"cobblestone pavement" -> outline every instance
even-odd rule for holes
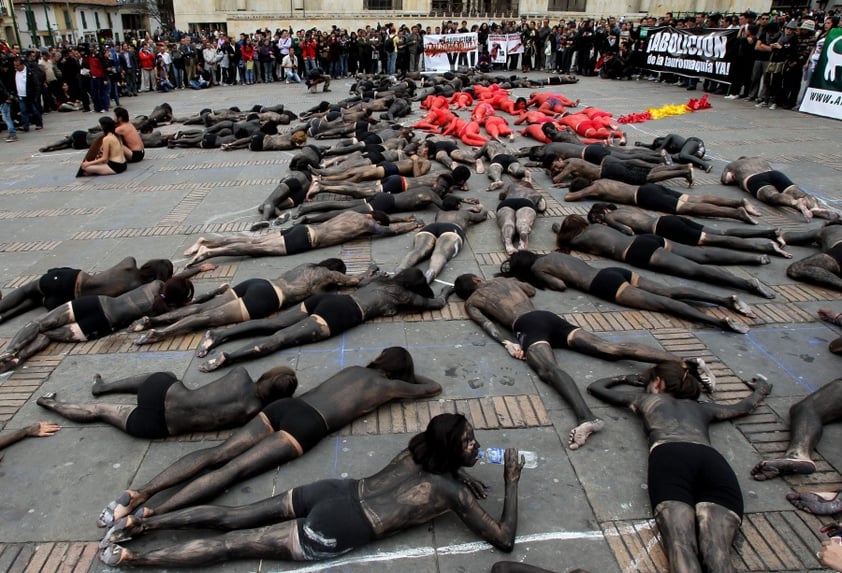
[[[302,459],[232,487],[218,501],[226,505],[250,502],[322,477],[362,477],[381,467],[439,412],[458,411],[469,416],[483,446],[514,446],[538,452],[539,466],[522,473],[517,546],[508,556],[477,540],[454,516],[446,516],[328,563],[313,565],[248,560],[212,566],[208,571],[450,571],[481,572],[504,557],[563,572],[579,566],[592,572],[667,571],[646,495],[646,445],[640,422],[631,413],[585,398],[608,427],[576,452],[563,447],[574,417],[561,399],[471,323],[455,296],[444,310],[378,320],[336,338],[247,363],[250,372],[257,375],[272,363],[295,367],[303,392],[342,367],[365,363],[386,346],[400,344],[410,349],[420,370],[443,384],[444,392],[434,399],[388,405],[328,438]],[[245,231],[256,218],[255,208],[286,172],[290,152],[149,149],[145,161],[117,177],[74,179],[83,152],[36,153],[38,147],[96,122],[97,114],[47,114],[43,132],[20,133],[20,142],[0,146],[0,284],[5,292],[59,265],[98,271],[131,254],[139,260],[168,256],[183,265],[182,251],[201,234]],[[733,558],[738,571],[821,571],[816,555],[821,520],[793,509],[784,498],[791,490],[834,490],[842,487],[841,426],[829,426],[817,451],[818,471],[810,476],[755,483],[748,473],[757,460],[786,450],[788,406],[837,376],[839,361],[826,347],[840,333],[815,318],[819,306],[839,307],[839,293],[793,282],[785,276],[786,260],[775,257],[768,266],[734,269],[737,274],[757,277],[778,295],[773,301],[746,296],[757,314],[747,335],[730,334],[656,313],[629,310],[576,292],[538,292],[535,303],[613,341],[644,342],[686,356],[704,356],[718,377],[716,401],[735,401],[749,392],[740,381],[762,371],[774,384],[773,394],[750,416],[714,427],[713,442],[738,472],[747,512]],[[30,439],[8,448],[0,467],[0,571],[107,571],[96,559],[96,516],[105,503],[129,484],[139,484],[185,453],[220,442],[226,433],[200,434],[152,442],[132,439],[105,425],[80,425],[62,420],[63,430],[51,439]],[[711,110],[626,127],[630,143],[671,132],[702,137],[715,164],[712,174],[699,173],[695,192],[740,193],[717,183],[724,163],[741,155],[763,155],[807,189],[838,207],[842,160],[838,122],[788,111],[772,111],[715,96]],[[128,334],[120,333],[84,344],[53,344],[17,372],[0,377],[0,427],[7,431],[53,416],[34,405],[38,395],[53,390],[66,400],[88,401],[92,373],[110,379],[132,372],[171,370],[195,388],[213,377],[199,373],[193,353],[201,333],[138,348]],[[293,257],[219,260],[219,268],[196,279],[199,291],[253,277],[272,277],[302,261],[341,255],[354,273],[374,262],[391,271],[411,246],[410,236],[373,241],[361,241]],[[123,101],[132,114],[148,113],[157,102],[168,101],[180,117],[207,107],[283,103],[298,112],[320,101],[296,85],[274,84],[145,95]],[[578,85],[564,86],[564,94],[621,115],[688,99],[701,93],[644,81],[615,82],[585,77]],[[496,225],[490,221],[470,229],[464,249],[439,278],[447,283],[465,271],[490,277],[505,258]],[[563,203],[564,190],[550,188],[547,176],[535,170],[534,177],[544,190],[550,209],[537,220],[530,246],[545,253],[554,247],[550,226],[569,213],[587,213],[588,203]],[[642,369],[640,364],[603,361],[557,350],[558,360],[582,388],[600,377]],[[479,464],[473,473],[494,487],[485,505],[494,516],[502,512],[502,467]],[[764,223],[791,229],[803,224],[795,213],[759,206]],[[156,548],[197,533],[162,532],[132,543]],[[495,206],[484,175],[473,175],[469,195]],[[0,324],[0,346],[37,313]],[[347,88],[338,82],[328,100],[341,100]],[[814,251],[792,247],[796,259]],[[659,275],[666,284],[690,283]],[[609,263],[586,256],[597,267]],[[520,136],[514,146],[529,144]]]

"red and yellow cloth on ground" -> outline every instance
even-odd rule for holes
[[[685,114],[705,109],[709,109],[712,107],[706,94],[701,98],[695,99],[691,99],[685,104],[668,104],[658,108],[650,108],[643,112],[628,114],[617,119],[618,123],[624,124],[635,123],[640,123],[655,119],[660,119],[666,117]]]

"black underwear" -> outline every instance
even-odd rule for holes
[[[435,222],[424,227],[418,231],[421,232],[425,232],[433,235],[437,238],[446,233],[455,233],[464,241],[466,237],[463,229],[459,225],[448,222]]]
[[[91,146],[89,144],[87,141],[87,136],[88,132],[81,130],[77,130],[71,133],[72,148],[76,150],[87,149]]]
[[[825,253],[833,258],[842,269],[842,242],[839,242],[826,251]]]
[[[364,512],[358,496],[359,480],[343,479],[326,479],[292,489],[292,507],[296,518],[299,538],[302,552],[307,560],[322,560],[344,554],[356,548],[361,547],[375,540],[376,536],[369,521]]]
[[[669,213],[675,213],[682,193],[678,191],[652,183],[648,183],[640,186],[635,194],[636,205],[644,209]]]
[[[381,180],[382,191],[391,194],[397,194],[406,191],[406,179],[400,175],[389,175]],[[391,166],[395,164],[387,164]]]
[[[656,235],[648,234],[636,236],[626,251],[624,259],[627,263],[640,267],[647,267],[654,253],[665,245],[665,239]]]
[[[610,267],[601,270],[595,275],[588,288],[587,292],[599,298],[612,302],[616,302],[616,296],[622,286],[627,283],[631,283],[633,275],[632,271],[619,267]]]
[[[361,120],[355,122],[355,132],[360,134],[369,132],[371,125],[366,121]],[[382,143],[382,141],[372,142],[375,143]]]
[[[513,164],[518,162],[517,158],[511,155],[507,154],[499,154],[494,156],[491,160],[491,164],[498,164],[502,166],[504,172],[508,172],[510,166]]]
[[[324,118],[328,121],[335,121],[335,120],[340,118],[341,116],[341,112],[337,110],[330,110]]]
[[[453,142],[449,141],[439,141],[435,142],[428,144],[431,148],[431,154],[434,158],[439,152],[444,151],[450,154],[451,152],[459,149],[458,145]]]
[[[385,163],[386,159],[382,151],[378,151],[374,150],[375,151],[368,151],[363,154],[363,156],[369,159],[372,164],[376,164]]]
[[[307,190],[304,187],[299,179],[293,176],[291,176],[282,180],[289,190],[288,198],[292,199],[294,207],[300,205],[304,202]]]
[[[648,493],[653,511],[662,501],[680,501],[692,507],[701,502],[711,502],[731,510],[741,517],[743,513],[743,500],[738,481],[732,468],[719,452],[710,446],[686,442],[667,442],[656,447],[649,453],[648,472]]]
[[[321,414],[306,402],[298,398],[282,398],[271,403],[262,410],[275,432],[284,431],[294,438],[305,452],[309,451],[323,438],[328,434],[329,430],[324,419]]]
[[[116,162],[109,160],[107,164],[114,172],[118,174],[126,171],[127,167],[127,162]]]
[[[570,333],[579,328],[551,312],[540,310],[534,310],[521,315],[514,321],[512,329],[519,343],[524,351],[534,344],[540,342],[548,342],[552,348],[568,348],[568,337]]]
[[[57,307],[76,298],[76,284],[80,270],[64,267],[49,269],[39,280],[38,288],[43,296],[43,306],[50,310],[52,310]]]
[[[363,154],[365,155],[373,153],[379,153],[381,154],[387,150],[382,144],[366,144],[364,148]],[[376,161],[372,163],[377,163]]]
[[[159,439],[168,437],[170,433],[166,423],[165,406],[166,396],[171,386],[179,381],[169,372],[158,372],[149,376],[138,388],[137,399],[137,406],[129,415],[126,422],[126,433],[137,438],[148,439]]]
[[[586,161],[595,165],[600,165],[605,158],[611,153],[608,147],[602,144],[590,144],[585,146],[582,158]]]
[[[249,146],[250,151],[254,151],[256,152],[263,151],[263,147],[264,133],[257,133],[252,136],[250,141]]]
[[[303,302],[304,306],[309,315],[319,315],[327,324],[331,337],[363,323],[364,319],[362,312],[354,299],[349,295],[343,295],[328,293],[324,293],[311,296]]]
[[[97,339],[111,334],[115,330],[103,311],[101,302],[99,296],[84,296],[71,301],[71,307],[73,311],[75,320],[87,340]]]
[[[395,212],[396,208],[394,195],[386,192],[380,192],[366,200],[373,210],[377,211],[381,211],[388,214]]]
[[[619,160],[614,159],[609,156],[603,162],[601,166],[601,177],[623,182],[633,185],[642,185],[646,183],[650,168],[629,165]]]
[[[265,318],[278,310],[282,302],[278,298],[277,292],[270,281],[264,279],[252,278],[238,284],[232,289],[237,295],[243,303],[249,315],[249,319],[254,319]]]
[[[206,149],[212,149],[220,147],[219,137],[216,133],[212,133],[208,132],[203,135],[202,140],[200,144],[201,148]],[[174,141],[178,141],[177,139]]]
[[[704,228],[701,224],[681,216],[667,215],[659,218],[656,224],[654,233],[658,235],[670,240],[687,245],[698,246]]]
[[[783,191],[794,184],[785,174],[779,171],[773,170],[756,174],[748,177],[746,183],[746,191],[756,197],[761,188],[767,186],[772,186],[779,192]]]
[[[502,208],[507,207],[512,209],[516,211],[522,208],[530,208],[535,210],[535,204],[530,199],[524,198],[507,198],[500,202],[497,206],[496,211],[498,211]]]
[[[130,159],[129,158],[129,163],[137,163],[143,160],[145,156],[145,150],[141,149],[142,150],[136,150],[132,151],[132,155]]]
[[[308,136],[314,137],[320,133],[320,127],[323,122],[320,118],[316,118],[311,121],[307,131]]]
[[[382,139],[378,134],[371,132],[366,131],[364,132],[357,131],[355,135],[356,139],[366,144],[379,144],[384,143]]]
[[[281,231],[281,234],[284,238],[286,253],[288,255],[304,252],[311,250],[312,246],[308,227],[305,225],[295,225],[285,230]]]
[[[394,163],[388,162],[383,162],[376,165],[384,169],[384,178],[388,177],[392,175],[399,175],[399,170],[398,166]]]

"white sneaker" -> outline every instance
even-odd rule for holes
[[[729,100],[734,100],[739,98],[739,96],[735,94],[731,94],[733,95],[728,95],[724,97],[724,99]]]
[[[765,107],[767,106],[766,102],[760,102],[754,105],[756,106],[754,107],[758,108]]]
[[[768,109],[770,110],[774,110],[777,109],[776,103],[775,105],[774,103],[770,105]]]

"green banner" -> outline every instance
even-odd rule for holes
[[[829,33],[824,43],[821,55],[816,68],[812,75],[810,85],[807,90],[801,106],[800,111],[838,119],[842,119],[842,29],[834,28]]]

